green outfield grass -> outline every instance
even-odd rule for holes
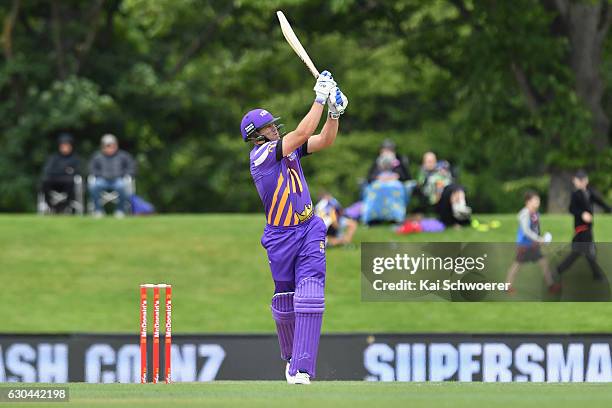
[[[26,406],[109,407],[155,407],[182,406],[235,407],[240,406],[273,408],[298,407],[349,407],[353,408],[394,407],[421,407],[454,408],[493,407],[500,408],[531,407],[538,408],[553,407],[558,408],[582,406],[591,408],[608,407],[612,398],[612,384],[544,384],[454,383],[381,383],[347,382],[321,382],[305,386],[289,386],[283,382],[249,382],[222,381],[211,383],[185,383],[166,385],[114,384],[91,384],[75,383],[69,384],[70,403],[38,403]]]
[[[174,284],[174,331],[178,333],[199,332],[273,332],[274,328],[269,309],[272,286],[265,253],[259,243],[264,221],[260,215],[202,215],[96,220],[88,218],[1,215],[0,220],[0,277],[4,285],[3,300],[5,305],[0,332],[138,332],[138,284],[146,282],[166,282]],[[370,331],[405,332],[606,332],[611,328],[612,304],[608,303],[462,303],[366,303],[360,299],[360,253],[357,245],[351,249],[328,249],[328,280],[324,332]],[[501,228],[482,233],[471,228],[440,233],[398,236],[387,226],[359,230],[355,241],[463,241],[513,242],[516,230],[515,215],[479,216],[482,221],[501,220]],[[569,216],[543,216],[543,229],[551,231],[556,241],[570,241],[573,223]],[[596,236],[599,241],[612,241],[612,216],[597,215],[596,220]]]

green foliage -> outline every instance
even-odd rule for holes
[[[38,178],[46,155],[55,149],[54,139],[61,130],[75,133],[78,151],[87,158],[96,150],[101,134],[114,131],[123,147],[136,155],[139,164],[138,191],[163,211],[259,211],[261,206],[247,171],[248,147],[240,139],[238,125],[244,112],[260,105],[281,116],[289,131],[297,125],[311,103],[313,79],[285,41],[277,25],[275,10],[283,9],[318,68],[331,70],[351,101],[335,147],[304,162],[313,193],[326,188],[347,204],[359,198],[359,185],[384,138],[393,138],[416,172],[423,151],[432,150],[459,170],[460,182],[468,186],[473,206],[479,211],[513,211],[516,191],[506,189],[504,183],[531,177],[545,177],[553,170],[587,167],[600,189],[606,192],[612,187],[610,142],[603,150],[593,147],[592,113],[576,95],[574,73],[568,61],[568,37],[553,32],[558,14],[531,0],[492,3],[480,0],[462,2],[401,0],[390,1],[322,0],[229,1],[179,0],[107,0],[97,12],[94,2],[57,2],[56,15],[48,0],[23,2],[11,34],[12,54],[3,53],[0,74],[0,211],[32,211]],[[605,89],[602,105],[609,118],[612,111],[611,81],[612,47],[609,40],[604,45],[601,71]],[[537,109],[531,107],[516,78],[519,71],[527,76],[534,92],[542,98]],[[6,25],[11,3],[0,4],[0,16]]]
[[[0,208],[16,211],[26,209],[31,211],[34,207],[34,193],[38,176],[47,153],[55,149],[55,140],[47,137],[63,129],[79,130],[101,125],[113,115],[117,108],[111,96],[100,93],[98,85],[85,78],[71,77],[63,81],[53,81],[47,89],[40,90],[34,87],[30,88],[24,102],[28,108],[14,125],[6,129],[1,136],[3,148],[0,152]]]

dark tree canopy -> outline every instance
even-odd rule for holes
[[[248,147],[240,139],[239,124],[243,113],[255,107],[265,107],[281,117],[288,128],[295,126],[311,104],[313,79],[282,37],[274,12],[282,8],[319,69],[330,69],[350,99],[349,111],[341,122],[341,133],[334,148],[306,164],[313,193],[326,188],[347,204],[358,199],[358,178],[364,177],[382,139],[393,138],[415,171],[423,151],[432,150],[455,165],[476,211],[514,211],[521,204],[520,191],[528,187],[539,189],[548,198],[549,210],[565,211],[570,171],[583,167],[591,172],[593,181],[606,193],[612,186],[612,157],[610,120],[612,113],[612,44],[609,33],[612,5],[608,0],[556,0],[497,2],[482,0],[417,1],[347,0],[206,1],[202,0],[8,0],[0,3],[2,60],[0,78],[0,211],[32,211],[41,168],[59,133],[67,131],[75,135],[79,153],[87,158],[96,150],[102,133],[115,132],[123,148],[135,154],[139,165],[138,191],[163,211],[257,211],[261,206],[247,170]]]

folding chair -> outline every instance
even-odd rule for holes
[[[68,193],[51,190],[49,193],[49,197],[50,203],[47,203],[44,192],[40,190],[37,195],[37,210],[38,214],[43,215],[56,214],[53,208],[69,199]],[[74,187],[74,199],[65,207],[64,214],[72,214],[83,215],[84,209],[83,184],[81,175],[75,175],[73,183]]]
[[[104,207],[110,203],[114,205],[118,205],[119,199],[119,193],[114,190],[106,190],[101,193],[100,199],[102,207]],[[127,175],[122,178],[126,187],[126,194],[128,198],[127,203],[128,209],[128,213],[132,212],[131,211],[130,197],[135,193],[136,183],[135,179],[131,175]],[[96,176],[92,175],[89,175],[87,181],[88,179],[88,186],[90,190],[95,184],[96,180]],[[88,202],[88,212],[92,215],[95,209],[93,200],[89,199]]]

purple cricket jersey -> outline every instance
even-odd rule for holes
[[[250,154],[250,171],[260,197],[263,203],[268,225],[285,227],[298,225],[310,219],[313,215],[313,206],[308,187],[300,162],[301,157],[305,155],[304,149],[306,145],[300,147],[287,156],[277,162],[276,155],[277,141],[270,141],[260,145],[255,145]]]

